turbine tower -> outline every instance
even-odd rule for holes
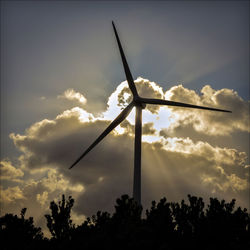
[[[144,98],[139,96],[131,73],[118,35],[114,22],[112,21],[113,28],[118,45],[126,77],[128,84],[133,96],[133,100],[111,123],[103,132],[86,150],[70,167],[69,169],[73,168],[85,155],[89,152],[107,135],[127,117],[131,111],[134,106],[136,108],[135,125],[134,155],[134,168],[133,191],[133,197],[135,201],[139,204],[141,204],[141,148],[142,126],[142,111],[146,106],[146,104],[160,105],[175,106],[187,108],[201,109],[214,111],[225,112],[231,112],[231,111],[214,108],[201,106],[166,100],[162,99],[158,99]]]

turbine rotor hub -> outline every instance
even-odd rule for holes
[[[143,109],[147,108],[146,107],[146,104],[141,101],[140,98],[141,97],[134,97],[134,100],[133,100],[135,104],[135,106],[139,106]]]

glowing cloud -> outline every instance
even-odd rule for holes
[[[21,182],[21,179],[19,178],[23,177],[24,174],[22,170],[20,169],[15,168],[11,163],[11,162],[7,160],[4,160],[0,162],[0,170],[1,174],[0,179],[3,180],[7,180],[17,182]]]
[[[173,87],[165,93],[165,96],[175,101],[181,101],[194,104],[215,107],[222,107],[233,111],[232,115],[222,113],[208,112],[197,110],[183,109],[172,107],[171,108],[174,112],[175,122],[171,124],[170,130],[174,130],[177,128],[184,128],[191,125],[195,131],[211,135],[228,135],[233,132],[240,131],[250,132],[249,121],[249,101],[245,101],[233,90],[228,89],[214,90],[208,85],[204,86],[201,91],[201,95],[198,95],[195,91],[187,89],[181,85]]]
[[[77,92],[73,89],[68,89],[62,94],[64,95],[59,95],[58,98],[63,98],[73,101],[77,101],[81,104],[83,105],[87,103],[87,100],[81,93]]]

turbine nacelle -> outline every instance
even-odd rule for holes
[[[146,103],[143,102],[141,97],[139,96],[137,96],[133,98],[133,100],[134,106],[141,107],[143,109],[147,108],[146,107]]]

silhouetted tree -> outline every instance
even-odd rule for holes
[[[141,218],[142,210],[142,206],[138,204],[135,200],[127,195],[123,195],[116,200],[115,211],[112,217],[112,221],[113,233],[115,241],[115,246],[119,245],[120,249],[130,249],[137,246],[142,239],[141,235],[142,227],[142,222]],[[122,242],[124,244],[118,244]]]
[[[158,204],[157,205],[155,201],[152,201],[151,208],[150,210],[146,210],[146,225],[150,234],[148,237],[151,238],[152,243],[155,249],[156,248],[163,248],[172,245],[172,243],[175,239],[175,235],[174,231],[176,224],[174,220],[171,208],[171,203],[167,202],[167,198],[162,198]]]
[[[122,195],[120,199],[119,197],[116,201],[117,205],[115,205],[115,212],[113,215],[112,219],[117,223],[120,225],[122,225],[132,223],[140,223],[142,210],[142,206],[137,204],[134,200],[135,199],[131,198],[127,195]]]
[[[204,222],[204,203],[202,199],[203,198],[198,198],[194,196],[188,195],[189,205],[185,203],[184,199],[183,201],[182,199],[181,204],[177,203],[172,203],[173,214],[176,224],[176,231],[179,235],[184,240],[190,241],[194,237],[199,235],[202,225]]]
[[[56,204],[53,200],[50,204],[51,215],[47,214],[45,216],[47,220],[47,226],[52,236],[57,240],[69,240],[71,235],[71,231],[74,229],[74,225],[72,224],[71,215],[71,210],[73,206],[74,202],[74,199],[70,196],[69,195],[68,200],[65,200],[65,196],[63,193],[62,198],[63,199],[57,203],[59,204]]]
[[[81,247],[80,249],[93,249],[93,245],[90,243],[95,240],[96,235],[93,231],[93,229],[94,225],[92,223],[90,218],[87,218],[82,224],[76,227],[75,227],[71,230],[71,234],[70,249],[79,249],[79,246]]]
[[[66,200],[64,195],[62,195],[62,200],[57,203],[53,201],[50,203],[51,215],[45,215],[47,221],[47,225],[52,235],[50,240],[44,239],[40,228],[36,228],[33,223],[33,218],[25,219],[26,208],[22,209],[20,217],[11,214],[7,214],[0,218],[0,223],[1,247],[4,249],[73,249],[97,250],[102,249],[116,250],[135,249],[135,248],[147,250],[152,249],[160,250],[165,249],[171,250],[178,249],[191,249],[195,250],[202,249],[228,249],[233,250],[250,249],[250,216],[246,209],[235,208],[235,199],[228,203],[223,200],[220,201],[215,198],[210,198],[210,202],[206,208],[202,198],[189,195],[187,204],[183,199],[181,203],[173,202],[167,202],[167,198],[162,198],[158,203],[153,201],[150,209],[146,211],[146,217],[142,218],[142,207],[137,204],[134,200],[127,195],[122,196],[116,200],[115,211],[112,216],[107,212],[98,211],[95,215],[86,219],[81,225],[77,226],[73,225],[71,218],[71,212],[74,202],[71,196]]]
[[[141,225],[141,217],[142,207],[137,204],[134,200],[127,195],[123,195],[122,197],[116,200],[115,211],[112,217],[106,212],[99,211],[94,215],[86,220],[81,226],[76,228],[76,233],[79,229],[83,232],[87,233],[88,237],[81,243],[88,249],[129,249],[137,243],[135,242],[139,240],[138,235],[141,231],[140,227]]]
[[[220,247],[225,247],[228,249],[238,249],[242,244],[244,245],[247,243],[250,248],[250,234],[249,229],[250,221],[250,217],[246,209],[242,210],[239,206],[236,210],[234,210],[235,204],[235,198],[230,203],[226,203],[225,200],[220,201],[216,198],[210,198],[210,203],[206,209],[205,232],[202,234],[207,236],[206,242],[209,245]]]
[[[42,243],[46,241],[43,237],[43,234],[40,227],[35,227],[34,224],[33,217],[29,217],[28,219],[25,219],[26,208],[22,208],[20,215],[22,216],[18,217],[17,215],[10,214],[6,214],[0,218],[0,231],[1,245],[1,249],[35,249],[33,248],[42,249],[45,245]]]

